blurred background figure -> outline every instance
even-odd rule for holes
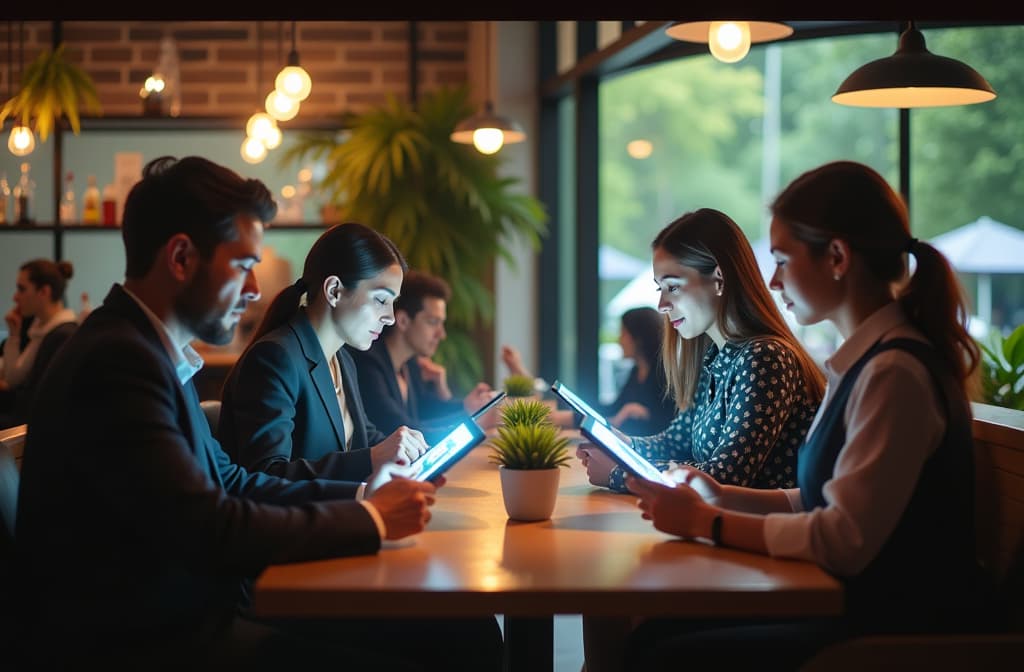
[[[619,344],[625,361],[629,363],[628,375],[613,402],[606,404],[593,403],[595,407],[615,426],[628,435],[645,436],[659,433],[667,427],[677,411],[675,402],[667,393],[667,383],[661,363],[660,351],[666,320],[654,308],[640,307],[625,311],[620,318]],[[502,349],[502,359],[512,375],[534,376],[523,364],[519,350],[506,344]],[[552,417],[562,426],[572,426],[572,413],[558,411]]]

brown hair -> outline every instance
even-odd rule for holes
[[[742,231],[730,217],[715,209],[703,208],[683,215],[665,227],[652,242],[652,250],[660,249],[671,255],[681,264],[709,277],[719,267],[723,278],[722,293],[716,317],[721,333],[730,341],[746,341],[756,338],[769,337],[781,342],[791,350],[798,362],[808,397],[813,400],[821,400],[824,388],[824,378],[821,370],[792,333],[780,312],[763,279],[751,246]],[[663,340],[662,361],[670,388],[680,409],[687,409],[692,403],[704,356],[711,344],[710,336],[703,334],[693,339],[684,339],[666,322]]]
[[[67,261],[56,262],[42,258],[29,261],[21,265],[19,270],[25,271],[30,282],[38,288],[46,286],[50,287],[50,299],[53,304],[62,301],[68,280],[73,277],[73,265]]]
[[[905,279],[907,269],[903,253],[909,251],[916,258],[916,271],[901,289],[898,299],[911,322],[926,336],[955,374],[965,394],[969,394],[975,384],[971,379],[980,359],[979,349],[966,328],[969,311],[963,289],[945,257],[930,244],[911,238],[907,206],[881,175],[866,165],[847,160],[825,164],[798,177],[780,193],[771,206],[772,215],[789,227],[794,236],[808,246],[812,254],[821,255],[832,239],[842,239],[859,255],[870,272],[882,282],[895,283]]]

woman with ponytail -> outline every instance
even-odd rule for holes
[[[634,634],[630,660],[639,669],[667,669],[682,654],[690,665],[707,660],[793,669],[823,645],[855,635],[966,630],[986,623],[990,584],[975,562],[973,458],[969,396],[980,353],[965,328],[968,313],[961,290],[947,261],[935,248],[911,236],[906,205],[877,172],[861,164],[841,160],[804,173],[783,190],[772,205],[771,245],[777,268],[770,284],[802,325],[830,320],[845,340],[826,364],[827,392],[799,456],[797,487],[789,490],[757,490],[721,484],[692,468],[675,471],[680,486],[673,488],[631,478],[626,485],[639,496],[639,506],[658,529],[681,537],[706,537],[717,544],[778,557],[813,561],[843,582],[846,612],[837,620],[708,629],[654,621]],[[908,281],[908,255],[917,267]]]
[[[394,320],[393,303],[399,293],[407,263],[390,239],[359,223],[346,223],[332,227],[320,236],[307,254],[301,279],[275,296],[245,350],[225,381],[217,435],[226,451],[243,467],[295,480],[319,478],[360,481],[387,462],[411,463],[428,448],[420,432],[403,426],[388,436],[381,434],[365,416],[353,361],[342,345],[366,350]]]

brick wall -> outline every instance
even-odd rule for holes
[[[161,38],[169,34],[176,42],[180,60],[183,116],[244,117],[261,108],[291,48],[291,21],[250,21],[222,22],[70,21],[62,24],[63,37],[69,57],[89,74],[96,85],[105,116],[133,116],[141,114],[140,87],[156,65]],[[409,22],[301,21],[296,23],[296,45],[302,66],[310,73],[314,85],[297,118],[321,118],[345,111],[359,112],[384,101],[390,93],[404,100],[409,97]],[[418,22],[418,92],[423,93],[442,86],[459,85],[469,81],[469,22]],[[17,91],[19,52],[19,22],[0,22],[0,100]],[[41,51],[52,45],[52,22],[24,22],[24,62],[27,66]]]

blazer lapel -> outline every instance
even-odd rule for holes
[[[345,430],[328,365],[318,340],[304,311],[300,311],[290,321],[289,325],[296,337],[307,362],[308,371],[312,384],[320,398],[326,414],[330,420],[339,445],[348,447],[345,438]],[[350,394],[346,386],[346,395]]]

